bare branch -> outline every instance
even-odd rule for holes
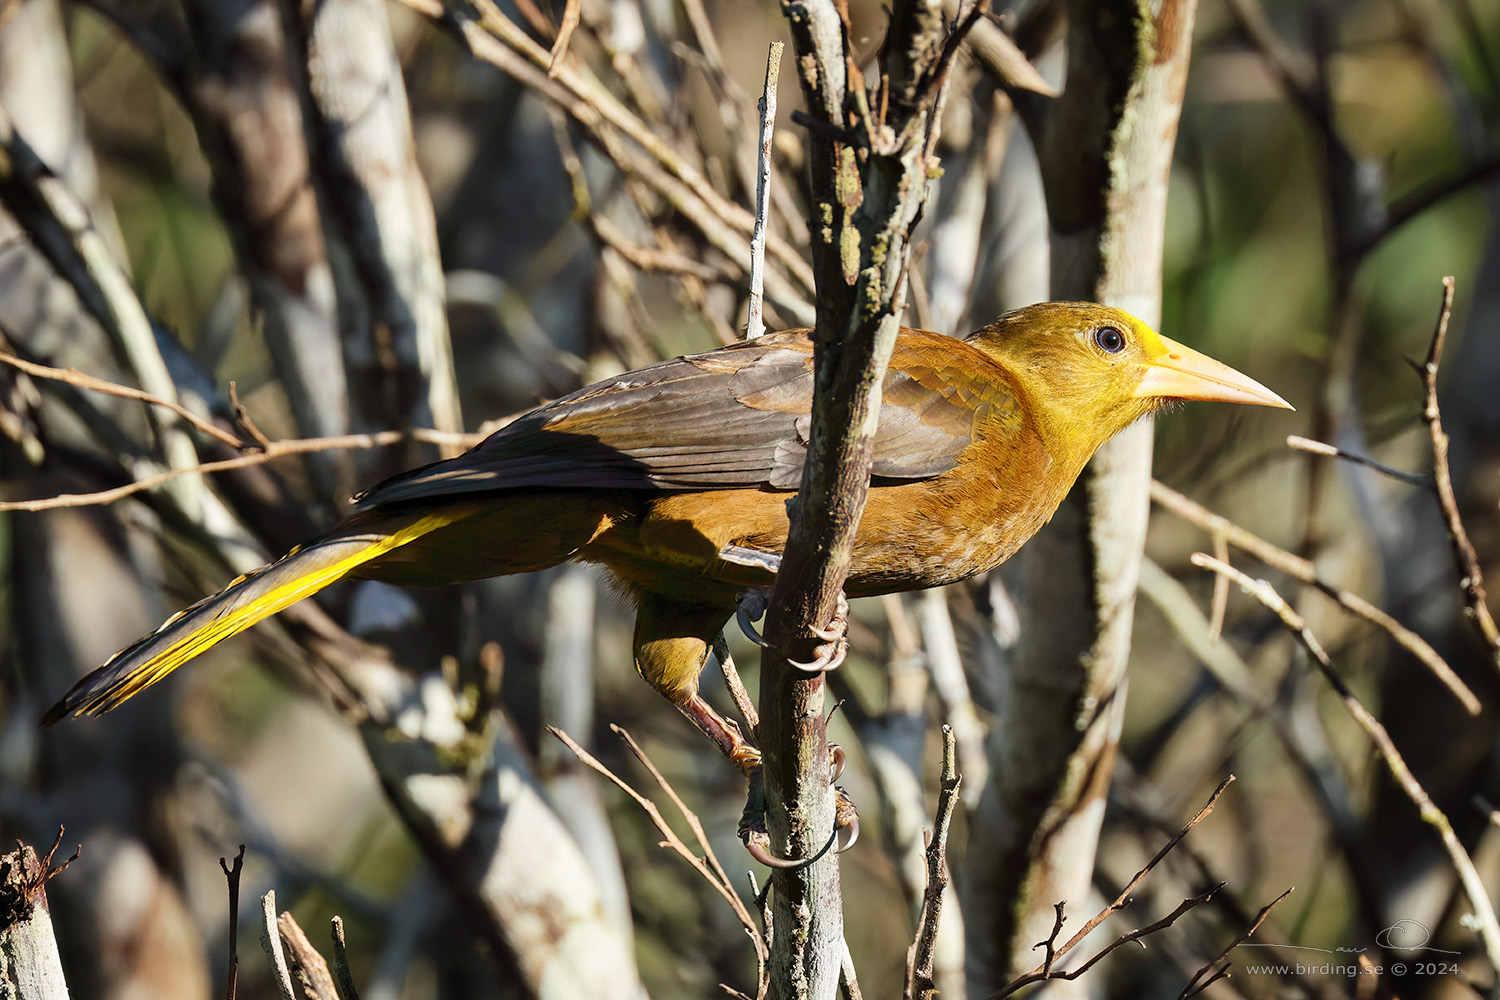
[[[1477,715],[1481,709],[1479,699],[1457,676],[1446,662],[1426,641],[1385,612],[1362,598],[1322,579],[1311,561],[1290,553],[1219,515],[1215,514],[1158,481],[1152,480],[1150,499],[1186,520],[1212,533],[1221,534],[1229,544],[1250,554],[1275,569],[1316,588],[1348,611],[1385,631],[1403,648],[1414,656],[1457,697],[1470,714]]]
[[[1052,932],[1047,939],[1039,944],[1046,952],[1043,962],[1030,972],[1014,980],[992,995],[988,1000],[1001,1000],[1025,986],[1049,979],[1075,979],[1109,953],[1122,945],[1167,927],[1188,910],[1207,901],[1222,887],[1222,882],[1196,896],[1185,899],[1175,910],[1154,923],[1122,935],[1073,972],[1059,972],[1054,969],[1055,962],[1065,956],[1099,925],[1130,904],[1132,892],[1159,863],[1204,819],[1211,813],[1218,800],[1235,776],[1230,775],[1223,779],[1194,817],[1153,856],[1135,875],[1113,901],[1091,919],[1063,945],[1056,947],[1055,942],[1064,922],[1063,902],[1055,903],[1055,919]]]
[[[1338,673],[1328,655],[1301,617],[1267,581],[1254,579],[1235,568],[1202,553],[1192,556],[1194,565],[1228,576],[1275,614],[1302,643],[1321,672],[1338,694],[1348,712],[1371,739],[1392,777],[1417,807],[1422,820],[1437,830],[1473,908],[1487,957],[1494,968],[1500,968],[1500,921],[1469,855],[1455,834],[1447,818],[1414,777],[1385,728],[1352,692]]]
[[[1442,301],[1428,353],[1421,370],[1425,394],[1422,419],[1428,428],[1433,450],[1434,488],[1442,511],[1453,553],[1461,577],[1459,582],[1465,596],[1468,616],[1474,621],[1490,651],[1493,660],[1500,666],[1500,630],[1489,611],[1480,563],[1475,549],[1462,522],[1452,482],[1448,459],[1449,439],[1442,426],[1437,389],[1438,369],[1451,313],[1455,283],[1452,276],[1443,278]]]
[[[930,1000],[936,995],[937,987],[934,977],[934,957],[944,896],[950,881],[947,857],[947,841],[953,813],[959,800],[959,791],[962,780],[957,768],[956,738],[952,726],[944,725],[942,729],[943,743],[943,762],[936,818],[927,849],[927,884],[924,894],[916,939],[911,947],[908,963],[908,997]]]
[[[1240,944],[1249,938],[1267,917],[1272,909],[1292,892],[1294,888],[1290,887],[1280,895],[1260,909],[1250,926],[1226,946],[1218,955],[1195,974],[1179,995],[1179,1000],[1185,1000],[1202,992],[1215,981],[1226,976],[1228,967],[1227,956]]]
[[[308,939],[298,923],[289,911],[283,911],[277,919],[277,927],[282,943],[289,953],[290,970],[295,973],[307,1000],[338,1000],[337,988],[325,960]]]
[[[1289,435],[1285,441],[1288,447],[1312,454],[1343,459],[1377,471],[1389,477],[1408,484],[1432,489],[1433,480],[1429,477],[1403,471],[1377,461],[1367,456],[1351,452],[1336,446],[1297,435]]]
[[[266,891],[261,900],[262,917],[261,936],[261,943],[270,963],[273,977],[276,983],[281,1000],[297,1000],[276,923],[276,904],[274,889]]]
[[[737,894],[711,848],[698,818],[683,802],[659,771],[625,730],[617,726],[611,727],[650,771],[686,819],[704,851],[701,858],[688,847],[666,822],[656,804],[636,790],[565,733],[549,725],[548,730],[561,741],[585,764],[612,782],[633,799],[642,808],[665,839],[662,846],[668,847],[697,871],[729,905],[753,942],[759,959],[764,962],[765,941],[749,912]]]
[[[746,338],[753,339],[764,334],[763,304],[765,244],[770,197],[772,143],[774,135],[778,83],[783,43],[777,40],[769,47],[763,91],[758,106],[760,125],[760,139],[757,156],[755,220],[751,240],[750,281],[748,315]]]

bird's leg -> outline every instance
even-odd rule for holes
[[[749,781],[749,794],[738,832],[754,858],[771,867],[795,867],[808,861],[776,859],[770,853],[765,821],[765,792],[760,751],[734,722],[718,714],[698,693],[699,677],[715,642],[721,640],[725,614],[721,607],[682,604],[646,591],[639,594],[634,642],[636,667],[643,677],[710,739]],[[837,810],[839,831],[857,825],[852,804],[840,790]],[[834,755],[836,769],[842,766],[842,753]]]
[[[815,647],[813,661],[805,662],[787,659],[792,666],[807,672],[822,672],[835,669],[842,664],[848,653],[847,631],[849,608],[846,596],[840,591],[834,615],[826,627],[810,629],[814,637],[823,641]],[[753,623],[763,617],[769,601],[770,588],[753,588],[740,595],[736,614],[741,631],[756,645],[764,647],[767,642]],[[739,546],[726,546],[718,553],[721,559],[732,564],[778,571],[781,563],[780,555]]]

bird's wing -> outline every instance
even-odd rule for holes
[[[672,490],[757,487],[797,489],[809,437],[813,377],[811,345],[804,332],[789,332],[664,362],[580,389],[524,415],[461,456],[393,477],[358,498],[361,504],[421,502],[458,494],[527,487]],[[963,342],[937,334],[903,330],[886,380],[872,474],[891,479],[923,479],[951,470],[974,434],[976,423],[992,410],[997,395],[1010,398],[986,357]]]

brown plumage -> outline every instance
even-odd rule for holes
[[[108,711],[209,646],[347,575],[407,584],[441,584],[539,569],[573,559],[603,564],[638,603],[634,656],[638,671],[744,767],[755,758],[732,725],[719,718],[696,694],[710,645],[747,589],[768,586],[787,535],[786,505],[800,482],[811,408],[812,350],[807,331],[790,331],[641,369],[579,390],[522,416],[462,456],[394,477],[359,497],[353,514],[327,534],[182,613],[78,683],[44,720]],[[1257,382],[1162,337],[1121,311],[1092,304],[1048,303],[1013,312],[962,341],[927,331],[902,330],[884,384],[870,488],[845,589],[855,597],[949,584],[991,569],[1009,557],[1050,517],[1097,446],[1140,417],[1175,399],[1198,399],[1288,405]]]

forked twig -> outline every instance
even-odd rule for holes
[[[1226,960],[1232,951],[1251,936],[1264,921],[1274,907],[1293,891],[1293,887],[1289,887],[1280,895],[1260,909],[1249,927],[1226,946],[1221,952],[1194,975],[1179,995],[1178,1000],[1186,1000],[1201,993],[1211,984],[1227,976],[1229,964]]]
[[[953,813],[958,802],[962,778],[957,769],[957,740],[951,726],[945,724],[942,728],[943,746],[943,759],[936,817],[926,850],[927,884],[924,892],[916,937],[909,951],[908,964],[908,996],[928,1000],[935,995],[934,965],[938,930],[944,895],[950,882],[947,855],[947,841]]]
[[[1074,971],[1059,971],[1054,968],[1056,961],[1064,957],[1101,923],[1130,904],[1132,892],[1144,879],[1186,836],[1194,828],[1211,813],[1219,798],[1236,776],[1232,774],[1223,779],[1193,818],[1154,855],[1135,875],[1113,901],[1091,919],[1062,946],[1055,943],[1064,922],[1064,902],[1055,903],[1056,917],[1053,929],[1047,940],[1035,946],[1046,950],[1043,962],[1029,973],[1019,977],[989,997],[988,1000],[1001,1000],[1025,986],[1050,979],[1075,980],[1109,953],[1126,944],[1166,928],[1185,912],[1209,900],[1224,884],[1220,883],[1199,894],[1185,899],[1168,915],[1148,925],[1121,935]]]

